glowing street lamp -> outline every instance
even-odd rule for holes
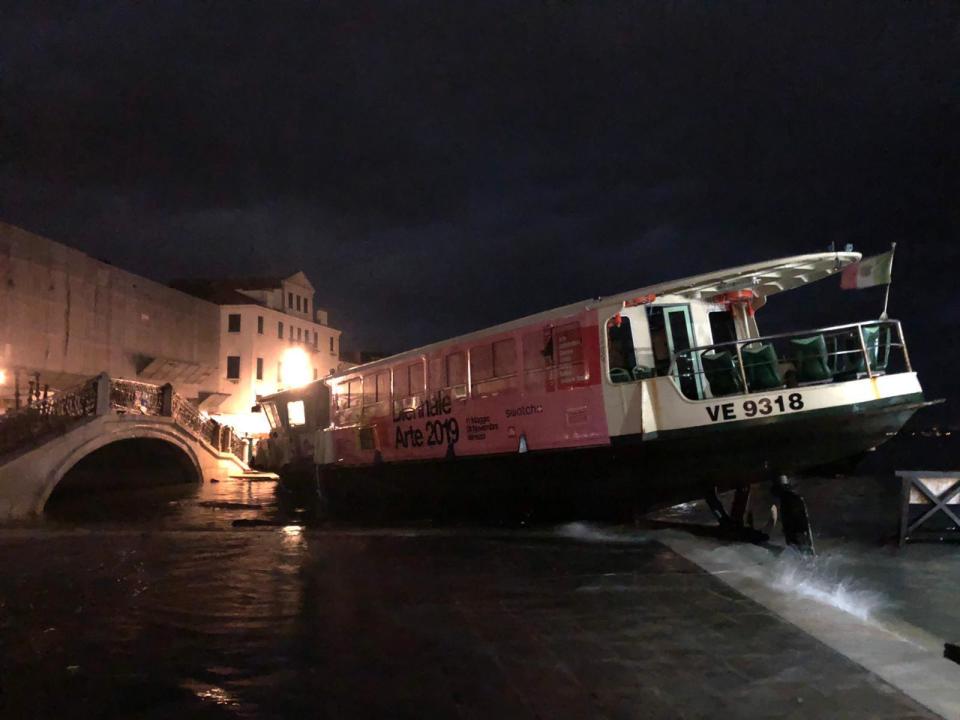
[[[309,359],[306,353],[302,348],[297,347],[293,347],[285,350],[282,358],[284,378],[288,387],[298,387],[309,383],[312,379],[312,373]]]

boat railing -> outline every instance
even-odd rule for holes
[[[841,382],[912,370],[900,322],[895,320],[877,320],[823,328],[748,338],[685,349],[674,353],[669,373],[688,399],[703,399]]]

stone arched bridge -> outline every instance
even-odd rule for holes
[[[0,520],[22,518],[41,513],[51,494],[67,473],[86,457],[106,446],[125,440],[159,441],[170,447],[181,469],[197,481],[248,470],[246,443],[234,435],[232,429],[202,415],[186,400],[173,392],[171,387],[117,379],[101,374],[68,391],[57,394],[54,399],[0,416]]]

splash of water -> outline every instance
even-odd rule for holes
[[[714,574],[736,574],[753,580],[779,593],[828,605],[863,621],[871,621],[877,613],[890,607],[891,603],[884,595],[853,580],[844,568],[853,561],[839,553],[810,557],[789,548],[777,555],[764,548],[748,544],[716,545],[675,530],[659,530],[641,534],[624,528],[605,528],[583,522],[572,522],[556,528],[556,535],[582,542],[627,544],[660,540]]]
[[[571,522],[558,527],[556,532],[558,536],[583,542],[633,544],[647,542],[648,538],[644,535],[634,532],[629,532],[625,529],[615,532],[599,528],[592,524],[580,522]]]

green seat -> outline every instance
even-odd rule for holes
[[[712,395],[716,397],[738,393],[742,393],[743,389],[739,373],[731,353],[726,351],[717,352],[710,350],[702,352],[700,356],[705,375],[708,381]]]
[[[776,388],[783,386],[783,380],[778,371],[778,359],[773,345],[768,343],[756,343],[750,346],[743,347],[741,351],[748,387],[751,392]]]
[[[864,344],[866,348],[871,368],[874,372],[884,372],[888,364],[890,352],[890,328],[886,326],[873,325],[863,327],[862,332]],[[858,351],[845,353],[841,370],[838,374],[838,379],[854,379],[859,376],[867,373],[863,355],[859,342],[859,338],[851,338],[850,349]]]
[[[797,375],[797,381],[801,383],[820,382],[832,379],[833,375],[827,363],[826,343],[823,335],[816,335],[805,338],[792,338],[790,343],[794,358]]]
[[[891,335],[890,327],[875,325],[862,328],[863,335],[871,368],[874,372],[882,372],[886,370],[889,360],[890,353]]]

